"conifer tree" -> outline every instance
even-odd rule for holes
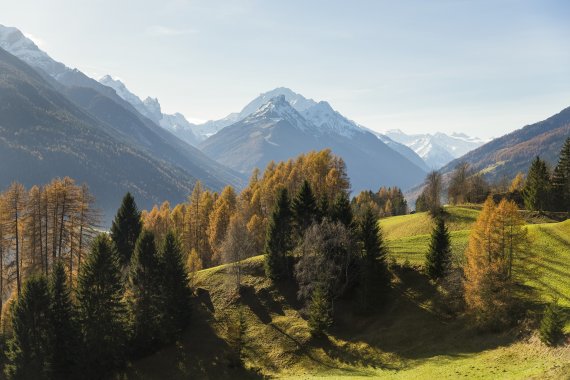
[[[163,301],[161,291],[162,269],[160,265],[155,242],[154,234],[144,229],[139,236],[131,259],[128,283],[128,303],[132,325],[132,338],[134,351],[138,354],[145,354],[152,351],[160,341],[161,327],[163,308]]]
[[[531,164],[523,191],[523,195],[525,206],[528,210],[537,211],[543,211],[547,209],[549,205],[550,187],[550,174],[545,162],[538,157],[536,157]]]
[[[45,277],[31,277],[26,281],[13,309],[12,319],[13,337],[9,344],[9,350],[7,354],[9,361],[5,369],[7,377],[11,379],[47,379],[51,377],[51,370],[50,365],[52,354],[52,331],[50,323],[50,300],[48,284]]]
[[[317,203],[310,185],[308,181],[304,180],[301,187],[292,202],[291,205],[296,235],[299,240],[307,228],[317,219],[318,211]]]
[[[563,312],[555,298],[546,308],[544,315],[541,321],[539,332],[540,338],[542,342],[550,346],[554,346],[561,342],[564,336],[564,332],[563,331],[565,323],[563,316]]]
[[[308,308],[308,322],[311,333],[316,336],[322,335],[333,323],[331,312],[330,298],[327,293],[326,286],[321,285],[317,285],[312,294]]]
[[[141,214],[132,195],[128,192],[123,199],[120,207],[112,223],[111,230],[111,237],[116,247],[121,265],[127,265],[130,261],[137,240],[142,228]]]
[[[342,223],[349,228],[352,226],[353,220],[353,215],[348,194],[344,192],[340,192],[337,196],[331,210],[331,219],[334,221],[338,221]]]
[[[54,378],[69,378],[77,376],[77,372],[79,341],[80,334],[76,318],[76,310],[71,298],[70,289],[67,279],[64,266],[61,260],[55,264],[52,272],[50,282],[50,321],[53,335],[52,344],[53,355],[52,358],[52,373]]]
[[[83,373],[86,377],[96,379],[101,378],[124,363],[126,330],[125,321],[125,309],[122,299],[123,291],[118,259],[113,248],[113,244],[105,234],[101,234],[93,240],[91,253],[82,266],[78,281],[77,295],[79,316],[83,339],[84,350],[82,360]]]
[[[570,212],[570,138],[567,138],[561,150],[558,163],[554,171],[552,178],[552,186],[554,202],[554,205],[557,211],[563,211]]]
[[[431,279],[436,280],[444,277],[448,272],[451,262],[451,255],[450,238],[448,230],[442,217],[436,219],[436,225],[432,231],[430,245],[426,257],[426,272]]]
[[[291,221],[292,217],[288,193],[285,188],[281,188],[278,192],[277,200],[272,213],[267,232],[265,248],[265,268],[267,276],[273,280],[277,280],[288,275],[287,252],[292,248],[291,235]]]
[[[174,234],[170,231],[166,236],[162,245],[162,252],[161,257],[162,265],[162,289],[164,305],[163,308],[164,316],[163,327],[167,340],[171,341],[176,337],[189,322],[191,290],[189,286],[189,281],[188,274],[184,265],[180,245]]]
[[[371,209],[367,208],[359,223],[359,238],[362,249],[362,255],[360,259],[360,284],[359,295],[362,311],[366,312],[370,311],[373,307],[382,303],[384,294],[388,287],[389,281],[389,277],[386,260],[387,250],[384,244],[382,234],[378,222]]]

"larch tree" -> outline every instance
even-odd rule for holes
[[[239,215],[235,215],[231,218],[227,233],[221,245],[221,250],[224,263],[228,263],[228,269],[232,278],[230,285],[230,288],[234,294],[238,294],[241,288],[242,272],[242,261],[247,258],[252,256],[255,254],[253,241],[249,235],[245,222]]]
[[[450,203],[455,204],[461,204],[466,202],[469,189],[469,164],[465,162],[459,162],[456,166],[451,176],[450,183],[448,189],[448,198]]]
[[[235,192],[231,186],[226,186],[219,197],[215,201],[209,220],[208,232],[207,232],[209,244],[213,252],[212,259],[212,264],[213,266],[221,264],[221,245],[225,237],[231,218],[236,211],[237,200]]]
[[[25,207],[27,200],[27,192],[22,184],[14,182],[10,186],[7,191],[5,201],[7,216],[5,227],[8,233],[13,237],[14,261],[16,284],[17,294],[20,294],[21,290],[22,276],[22,264],[23,260],[22,247],[22,228],[23,218],[25,214]]]
[[[128,192],[123,199],[120,207],[112,223],[111,230],[111,237],[117,250],[119,256],[120,264],[124,266],[129,263],[135,247],[135,245],[142,228],[141,214],[132,195]]]

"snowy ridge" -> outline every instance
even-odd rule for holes
[[[272,98],[255,112],[244,119],[245,122],[252,122],[255,120],[265,119],[269,121],[278,122],[282,120],[286,121],[294,127],[303,131],[307,131],[311,128],[306,121],[287,101],[284,95],[279,95]],[[274,123],[268,123],[268,126],[272,124]]]

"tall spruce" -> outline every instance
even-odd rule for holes
[[[160,265],[155,242],[154,234],[144,229],[138,239],[131,259],[128,283],[128,303],[132,325],[132,333],[133,349],[137,355],[147,354],[156,348],[160,341],[163,306],[161,286],[162,269]]]
[[[87,258],[79,274],[77,294],[79,316],[82,332],[84,349],[82,359],[82,365],[83,374],[88,378],[98,379],[102,378],[114,369],[124,364],[126,331],[125,320],[126,311],[122,300],[123,290],[118,260],[111,241],[105,234],[99,234],[92,243],[91,253]]]
[[[296,235],[297,239],[301,239],[306,229],[318,219],[319,212],[316,200],[308,180],[304,180],[297,194],[291,204],[292,211]]]
[[[289,276],[287,252],[292,249],[292,243],[291,238],[292,228],[291,224],[292,220],[292,215],[288,192],[284,187],[278,190],[277,199],[268,225],[265,247],[265,268],[267,276],[273,280],[277,280]]]
[[[162,247],[162,253],[160,257],[162,264],[162,289],[164,304],[163,308],[164,316],[162,327],[167,340],[170,341],[174,340],[178,335],[189,323],[191,294],[188,274],[185,266],[183,260],[180,244],[173,233],[169,232],[165,237]]]
[[[128,192],[124,197],[111,226],[111,237],[119,255],[120,264],[124,266],[129,263],[137,240],[142,228],[141,214],[132,195]]]
[[[444,277],[447,273],[450,267],[451,261],[451,255],[450,236],[444,220],[442,217],[438,217],[434,228],[431,235],[431,239],[428,251],[426,257],[426,272],[431,279],[436,280]]]
[[[52,333],[50,313],[50,300],[48,284],[45,277],[30,277],[25,284],[14,306],[12,317],[13,337],[9,344],[7,355],[9,361],[4,370],[9,379],[51,379],[51,358],[53,354],[52,347]]]
[[[561,150],[558,163],[553,173],[552,180],[552,186],[554,206],[557,211],[561,211],[570,212],[570,138],[567,138]]]
[[[543,211],[548,209],[550,196],[550,174],[546,163],[537,156],[530,166],[525,185],[523,191],[523,195],[525,206],[528,210],[537,211]]]
[[[52,374],[54,378],[58,379],[78,377],[77,369],[80,332],[76,317],[76,310],[71,297],[71,290],[67,280],[65,269],[61,259],[55,265],[51,274],[50,283],[50,321],[53,335],[52,342],[53,357],[52,358]]]
[[[387,250],[384,244],[382,233],[377,220],[372,210],[367,208],[358,225],[359,238],[362,250],[362,254],[360,260],[360,286],[359,291],[360,307],[362,311],[367,312],[373,309],[373,307],[381,305],[385,297],[385,293],[388,288],[389,280],[389,274],[387,266]]]

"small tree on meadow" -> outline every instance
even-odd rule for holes
[[[546,308],[542,320],[541,320],[539,333],[541,341],[547,345],[554,346],[560,343],[564,337],[564,333],[563,331],[565,323],[562,310],[558,304],[558,300],[554,299]]]
[[[315,336],[321,335],[331,326],[333,321],[332,316],[332,309],[330,296],[327,292],[326,286],[322,285],[317,285],[313,291],[308,306],[308,323],[311,333]]]
[[[439,279],[445,276],[449,271],[451,263],[451,255],[450,236],[443,218],[439,217],[436,221],[436,224],[432,232],[430,244],[426,257],[426,271],[429,277],[433,280]]]

